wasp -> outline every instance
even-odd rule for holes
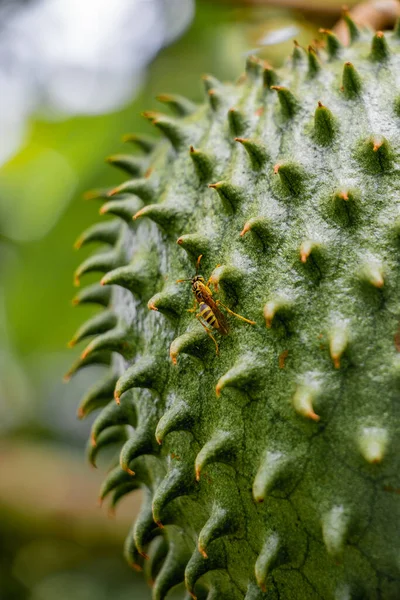
[[[229,334],[229,327],[226,318],[219,308],[220,305],[230,314],[250,324],[255,325],[256,323],[234,312],[225,305],[219,300],[214,300],[212,292],[209,286],[209,281],[206,283],[204,278],[198,273],[202,256],[201,254],[196,261],[196,273],[192,278],[177,280],[177,283],[190,281],[194,298],[194,307],[187,312],[196,312],[198,307],[199,312],[195,315],[205,330],[207,334],[214,342],[216,349],[216,354],[219,355],[219,346],[212,333],[213,328],[223,335]]]

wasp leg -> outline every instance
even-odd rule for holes
[[[197,303],[196,299],[194,299],[194,303],[192,308],[190,309],[186,309],[186,311],[192,313],[196,312],[197,308]]]
[[[216,349],[216,354],[219,355],[219,349],[218,344],[215,339],[211,332],[211,330],[202,322],[200,314],[196,314],[196,317],[205,330],[207,334],[213,341],[215,345]]]
[[[227,312],[236,317],[250,324],[254,325],[257,323],[255,322],[250,320],[234,312],[225,305],[219,300],[216,300],[216,304],[219,305],[221,305]]]

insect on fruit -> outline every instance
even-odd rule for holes
[[[250,324],[255,325],[256,323],[234,312],[225,305],[219,300],[214,300],[212,296],[212,292],[202,276],[198,274],[202,254],[197,258],[196,267],[196,273],[192,278],[177,280],[177,283],[184,282],[191,282],[193,292],[195,300],[193,309],[188,309],[188,312],[196,312],[198,304],[199,306],[199,311],[196,315],[196,317],[214,343],[216,348],[216,354],[219,355],[219,348],[217,342],[212,334],[212,329],[215,329],[223,335],[229,334],[229,327],[226,319],[218,307],[221,306],[230,314]]]

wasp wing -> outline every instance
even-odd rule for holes
[[[228,322],[216,303],[211,296],[207,294],[203,299],[206,304],[210,307],[214,314],[218,322],[218,329],[222,335],[228,335],[229,329]]]
[[[197,302],[201,303],[200,302],[199,296],[202,302],[204,302],[213,312],[217,320],[218,324],[216,328],[223,335],[227,335],[229,331],[229,327],[226,319],[218,307],[212,296],[211,290],[201,281],[199,287],[199,292],[196,296]]]

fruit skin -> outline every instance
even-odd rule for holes
[[[101,499],[112,493],[112,506],[137,487],[144,490],[143,508],[126,541],[125,554],[133,568],[144,569],[156,600],[164,599],[172,587],[184,581],[189,597],[236,600],[393,599],[400,598],[399,350],[399,283],[400,220],[399,207],[399,96],[396,72],[400,65],[400,30],[385,35],[362,32],[350,21],[352,45],[346,49],[327,31],[327,51],[296,47],[286,67],[278,72],[250,57],[245,74],[234,86],[205,77],[206,104],[197,108],[178,97],[162,96],[180,116],[144,114],[168,138],[164,142],[129,136],[145,153],[142,161],[121,157],[110,161],[138,175],[121,186],[97,193],[104,202],[100,212],[115,215],[120,225],[117,237],[115,221],[83,235],[77,245],[98,239],[112,248],[94,255],[77,268],[76,281],[91,270],[103,273],[102,285],[76,296],[75,303],[94,301],[106,307],[106,316],[80,329],[72,343],[98,332],[68,375],[93,362],[110,363],[108,378],[93,388],[79,406],[80,418],[102,407],[92,427],[89,456],[94,464],[98,451],[111,444],[120,447],[120,463],[108,475],[101,491]],[[190,285],[175,280],[193,276],[198,255],[202,253],[201,271],[229,307],[257,323],[255,327],[229,317],[230,335],[218,339],[221,355],[188,309],[192,304]]]

